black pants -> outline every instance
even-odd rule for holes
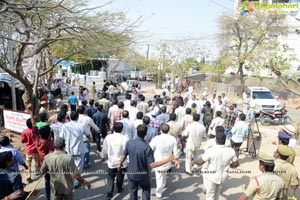
[[[93,138],[93,142],[96,143],[97,147],[97,149],[100,153],[101,151],[101,140],[100,133],[99,132],[95,132],[95,130],[92,134]]]
[[[232,139],[230,140],[231,146],[235,151],[237,157],[238,159],[239,155],[240,148],[242,144],[243,143],[235,143]]]
[[[74,105],[70,104],[71,110],[72,111],[76,111],[76,105]]]
[[[117,169],[117,168],[112,169],[108,168],[107,184],[106,188],[107,192],[107,198],[112,198],[113,196],[114,191],[114,187],[115,177],[117,177],[117,184],[116,182],[118,192],[120,192],[122,191],[122,187],[124,179],[125,171],[126,173],[126,168],[122,168],[119,172]]]
[[[144,180],[136,181],[132,180],[129,178],[128,177],[128,181],[130,193],[130,200],[137,200],[138,198],[138,187],[140,186],[142,189],[142,200],[150,200],[151,191],[150,178],[145,178]]]

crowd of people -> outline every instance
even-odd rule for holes
[[[192,87],[188,91],[187,99],[181,96],[181,92],[177,92],[171,99],[165,92],[148,101],[138,88],[133,87],[132,91],[125,94],[125,100],[121,100],[103,91],[98,101],[94,101],[95,93],[88,102],[82,90],[77,97],[73,91],[67,99],[67,105],[62,100],[54,106],[50,103],[51,95],[40,103],[39,121],[37,121],[30,104],[27,108],[32,117],[26,121],[27,128],[21,135],[21,142],[25,144],[26,159],[24,159],[17,150],[10,146],[8,137],[0,137],[0,166],[1,170],[0,183],[5,185],[0,191],[0,199],[25,199],[28,193],[23,192],[23,186],[21,177],[19,173],[18,164],[23,165],[28,171],[27,181],[31,182],[33,173],[39,172],[45,179],[46,199],[73,199],[73,189],[82,185],[87,188],[91,187],[90,183],[81,176],[83,169],[90,169],[90,159],[91,143],[95,143],[102,162],[107,164],[106,199],[112,199],[114,195],[115,178],[118,193],[122,193],[125,174],[127,174],[130,196],[131,200],[137,199],[138,188],[142,187],[142,200],[150,199],[151,183],[150,185],[151,169],[154,168],[156,181],[155,196],[161,198],[167,184],[166,177],[174,167],[178,169],[183,163],[178,158],[184,158],[184,173],[191,175],[198,173],[200,165],[204,184],[203,188],[207,200],[219,199],[220,188],[226,181],[230,168],[235,168],[239,166],[240,147],[248,136],[249,124],[246,113],[237,109],[237,104],[231,102],[224,92],[219,96],[215,93],[209,95],[206,90],[199,98],[194,94]],[[259,165],[262,174],[253,179],[245,188],[245,192],[239,199],[246,199],[253,195],[255,199],[287,199],[289,188],[296,190],[299,184],[298,177],[294,163],[297,133],[292,125],[286,125],[278,134],[278,141],[272,143],[279,145],[273,156],[260,154]],[[55,108],[56,112],[52,115],[50,110]],[[285,172],[277,175],[273,171]],[[93,82],[92,91],[96,90]]]

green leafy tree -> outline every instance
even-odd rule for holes
[[[286,28],[284,21],[285,15],[271,14],[262,9],[260,10],[255,10],[254,12],[240,16],[233,15],[232,13],[224,13],[219,19],[219,26],[220,32],[218,35],[218,41],[223,55],[220,56],[220,63],[224,63],[228,66],[230,60],[233,67],[237,67],[237,73],[239,77],[241,85],[241,93],[243,92],[245,85],[245,74],[244,76],[245,63],[252,63],[258,60],[265,60],[265,55],[267,51],[272,51],[278,47],[278,35],[284,35]],[[223,56],[226,51],[226,57]],[[257,66],[256,64],[251,66]]]
[[[299,62],[294,52],[290,50],[288,46],[287,45],[283,45],[283,47],[275,54],[271,56],[270,57],[268,66],[271,70],[278,78],[279,81],[284,88],[288,91],[300,97],[299,86],[300,88],[300,82],[296,79],[300,78],[298,73],[293,73],[291,74],[289,70],[290,69],[293,62]]]

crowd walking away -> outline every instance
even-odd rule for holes
[[[112,81],[107,81],[99,93],[96,88],[100,88],[97,82],[93,82],[91,88],[81,87],[79,92],[74,89],[76,77],[72,81],[72,86],[68,86],[68,92],[70,96],[55,95],[51,92],[41,96],[39,103],[40,109],[38,114],[34,112],[33,105],[27,105],[26,111],[30,113],[30,118],[25,121],[27,128],[21,133],[20,142],[25,146],[24,153],[13,147],[8,136],[0,136],[0,199],[26,199],[30,196],[43,195],[48,200],[79,199],[74,195],[81,186],[89,190],[101,178],[105,177],[105,194],[101,194],[101,199],[114,199],[117,194],[129,195],[130,200],[137,200],[139,188],[141,188],[141,199],[149,200],[153,197],[169,199],[168,187],[180,189],[180,185],[169,177],[178,176],[182,183],[191,176],[199,176],[204,182],[198,182],[207,200],[221,199],[223,186],[230,183],[228,178],[234,174],[253,176],[250,181],[243,183],[244,192],[240,194],[239,199],[287,199],[297,190],[299,183],[295,162],[297,141],[299,133],[294,125],[283,125],[278,132],[278,141],[271,142],[276,150],[273,155],[260,151],[257,162],[257,170],[260,174],[253,174],[252,169],[248,170],[236,169],[247,160],[241,159],[241,148],[249,138],[249,129],[255,117],[255,99],[243,99],[251,106],[240,111],[235,103],[222,91],[219,95],[215,92],[209,93],[208,88],[201,88],[201,96],[195,93],[193,87],[189,87],[185,96],[180,92],[179,80],[175,79],[174,92],[169,78],[166,84],[166,89],[150,98],[143,94],[140,85],[136,84],[120,86]],[[23,183],[37,185],[42,178],[44,183],[45,192],[35,190],[25,191]],[[95,193],[86,192],[86,198]],[[117,86],[122,88],[116,94]],[[150,180],[155,176],[155,183]],[[26,171],[25,177],[20,173]],[[151,195],[151,187],[155,193]],[[57,89],[62,87],[57,83]],[[92,175],[95,179],[89,179]]]

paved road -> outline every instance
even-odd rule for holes
[[[202,188],[202,176],[198,174],[191,176],[184,173],[184,157],[181,157],[181,168],[172,174],[169,175],[167,181],[167,186],[163,194],[163,199],[178,200],[186,199],[187,200],[194,200],[205,199]],[[105,169],[108,168],[106,164],[100,162],[100,157],[98,153],[96,153],[96,148],[93,143],[91,153],[91,168],[82,175],[86,179],[92,184],[92,188],[88,191],[83,188],[76,189],[74,192],[74,200],[105,200],[106,173]],[[244,192],[240,185],[248,183],[249,179],[259,173],[257,158],[253,159],[247,152],[241,154],[239,159],[240,163],[238,170],[232,172],[226,182],[221,189],[221,195],[220,200],[231,199],[236,199]],[[258,149],[260,145],[262,146],[260,150],[266,152],[273,153],[276,147],[276,146],[269,144],[273,141],[277,139],[278,126],[274,126],[266,127],[260,126],[260,130],[262,133],[262,140],[256,143]],[[115,194],[114,200],[129,199],[127,178],[125,179],[124,190],[121,194]],[[151,178],[152,189],[151,191],[152,195],[151,199],[156,200],[155,193],[155,176],[153,172]],[[45,199],[44,184],[43,180],[38,187],[41,190],[39,195],[35,199]],[[145,91],[151,90],[152,84],[147,83],[143,85],[143,90]],[[300,166],[300,157],[298,153],[295,162],[295,166]],[[153,92],[147,93],[144,95],[149,98],[153,96]],[[28,185],[26,189],[29,189],[33,187],[34,183]],[[300,197],[300,192],[298,188],[297,192],[297,196]],[[242,147],[245,148],[246,144],[245,141]],[[292,119],[293,118],[292,111],[290,111]],[[300,152],[299,146],[296,152]],[[300,175],[300,168],[298,168],[298,172]],[[141,196],[141,191],[139,191],[139,196]]]

